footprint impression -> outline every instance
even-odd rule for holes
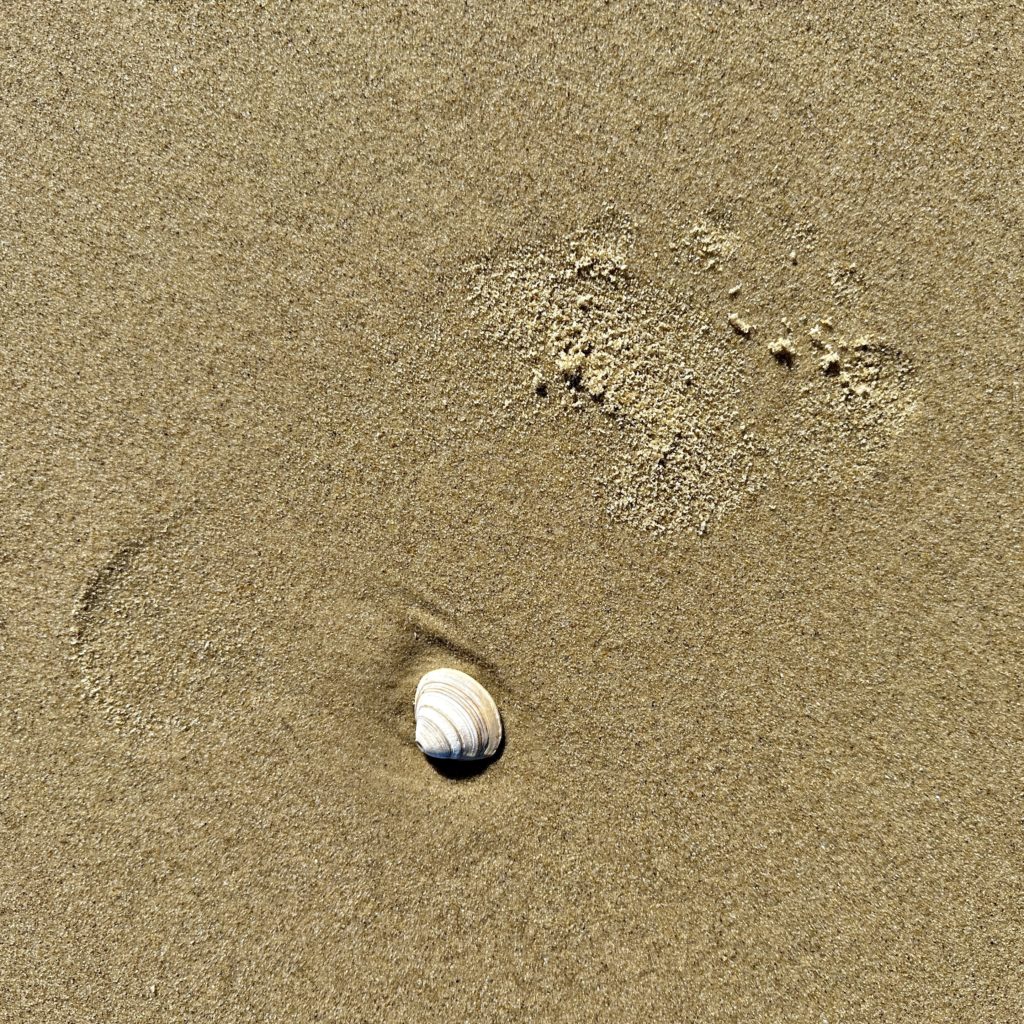
[[[365,595],[260,554],[266,547],[252,537],[231,536],[180,517],[119,545],[86,579],[72,610],[71,661],[79,695],[86,706],[124,739],[146,743],[187,742],[216,733],[235,735],[248,747],[258,744],[261,729],[270,737],[283,721],[291,732],[301,732],[310,751],[322,743],[361,764],[384,785],[392,787],[396,776],[421,780],[468,779],[497,766],[502,750],[488,762],[446,764],[425,759],[414,743],[413,697],[419,676],[438,667],[458,668],[476,677],[496,698],[508,729],[509,695],[498,666],[462,636],[441,602],[396,586]]]
[[[496,344],[511,349],[524,372],[524,402],[557,402],[565,409],[614,427],[613,440],[599,475],[610,517],[658,533],[684,530],[703,533],[780,475],[796,482],[833,481],[870,468],[902,428],[916,405],[913,363],[887,339],[841,333],[828,317],[813,325],[803,338],[788,328],[765,345],[738,313],[718,317],[688,305],[634,271],[637,233],[631,219],[607,210],[597,224],[552,243],[488,259],[471,268],[470,304],[486,335]],[[696,272],[718,268],[740,245],[736,237],[701,221],[674,247]],[[857,298],[857,276],[852,268],[832,281],[843,301]],[[779,375],[786,376],[785,401],[764,415],[766,392],[780,386]]]

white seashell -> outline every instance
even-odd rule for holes
[[[498,750],[502,736],[501,719],[495,702],[486,689],[470,675],[455,669],[441,668],[426,673],[419,681],[415,695],[416,744],[425,755],[438,759],[476,760],[490,757]]]

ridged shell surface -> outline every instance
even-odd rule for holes
[[[433,758],[460,760],[477,760],[490,757],[498,750],[502,736],[502,725],[496,704],[486,689],[470,675],[456,669],[441,668],[426,673],[419,681],[415,695],[416,743],[424,754]]]

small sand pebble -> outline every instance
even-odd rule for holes
[[[730,313],[727,320],[734,330],[745,337],[747,337],[751,334],[753,329],[752,325],[745,321],[737,313]]]
[[[835,375],[839,373],[840,367],[840,360],[838,354],[831,352],[824,355],[820,361],[821,370],[827,375]]]
[[[770,353],[777,361],[786,365],[791,365],[794,360],[796,354],[792,342],[787,338],[781,337],[769,343],[768,348]]]

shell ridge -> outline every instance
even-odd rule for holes
[[[501,718],[494,700],[485,688],[470,675],[455,669],[442,668],[430,671],[420,679],[415,692],[416,742],[426,756],[464,760],[477,760],[489,757],[500,747],[502,732]]]

